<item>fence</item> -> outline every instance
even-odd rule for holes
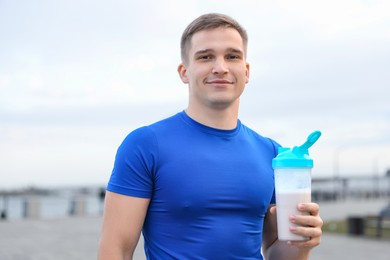
[[[0,219],[5,220],[28,219],[47,219],[60,218],[72,216],[78,216],[99,215],[102,213],[104,196],[95,192],[86,194],[72,194],[71,192],[66,194],[46,194],[42,195],[28,194],[4,194],[0,195]]]

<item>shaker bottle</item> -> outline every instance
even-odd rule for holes
[[[300,203],[307,203],[311,201],[311,170],[313,167],[313,160],[310,158],[308,150],[318,139],[321,135],[321,131],[315,131],[309,135],[309,136],[304,144],[300,146],[296,146],[292,148],[282,147],[278,148],[278,154],[272,161],[272,167],[274,168],[275,178],[276,210],[277,208],[277,219],[278,239],[281,240],[302,241],[310,239],[290,232],[289,227],[295,225],[289,221],[289,215],[302,215],[303,213],[298,211],[297,206]]]

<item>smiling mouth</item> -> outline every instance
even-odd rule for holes
[[[206,81],[207,84],[218,85],[222,85],[231,84],[234,82],[227,80],[213,80],[209,81]]]

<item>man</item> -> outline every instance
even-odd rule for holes
[[[185,111],[151,125],[137,129],[128,135],[118,150],[113,171],[107,188],[105,209],[99,255],[99,259],[131,259],[142,230],[145,241],[145,252],[148,259],[263,259],[262,250],[266,259],[307,259],[312,248],[320,243],[322,221],[319,215],[319,206],[314,203],[298,205],[298,209],[308,215],[291,216],[291,222],[301,226],[289,229],[294,233],[310,237],[307,242],[278,241],[277,236],[273,170],[270,163],[276,155],[278,144],[271,140],[261,136],[245,126],[238,120],[239,100],[249,78],[249,65],[246,61],[247,37],[245,30],[232,18],[219,14],[206,14],[193,21],[183,33],[181,44],[182,63],[177,67],[180,78],[189,88],[189,102]]]

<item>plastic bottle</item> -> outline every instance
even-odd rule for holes
[[[289,219],[289,215],[301,215],[302,213],[298,211],[297,206],[300,203],[306,203],[311,201],[311,171],[313,167],[313,160],[310,158],[308,149],[316,142],[321,135],[321,131],[315,131],[309,135],[309,136],[304,144],[300,146],[296,146],[292,148],[280,147],[278,151],[278,155],[273,159],[272,164],[275,174],[275,187],[277,214],[278,240],[303,241],[309,239],[295,234],[289,231],[290,226],[293,226]]]

